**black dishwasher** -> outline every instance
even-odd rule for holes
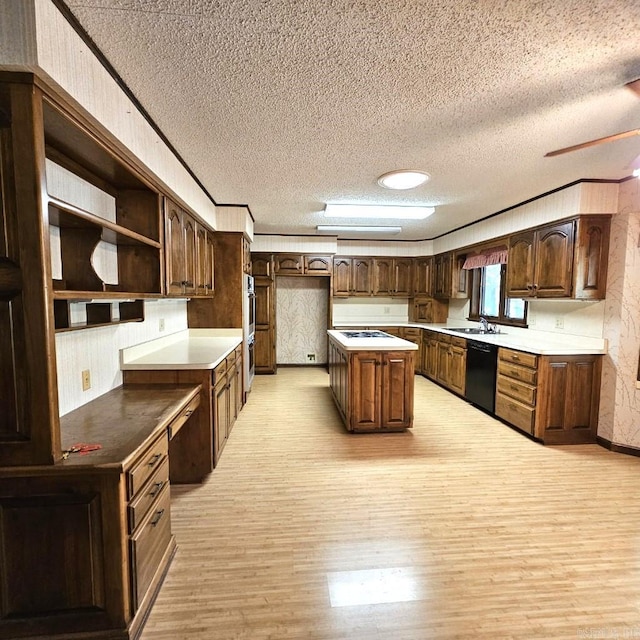
[[[466,376],[466,385],[465,398],[472,403],[494,414],[497,361],[498,346],[478,341],[468,340],[467,345]]]

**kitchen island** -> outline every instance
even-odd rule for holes
[[[418,348],[416,344],[380,331],[341,331],[329,330],[329,371],[332,394],[347,430],[351,432],[376,432],[404,430],[413,426],[414,380],[414,355]]]

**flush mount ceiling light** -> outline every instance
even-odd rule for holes
[[[435,210],[435,207],[421,206],[381,205],[325,204],[325,217],[358,218],[391,219],[423,219],[433,214]]]
[[[317,229],[318,233],[376,233],[397,234],[401,232],[402,227],[398,226],[381,226],[359,225],[317,225]]]
[[[396,170],[384,174],[378,178],[377,182],[381,186],[388,189],[397,190],[405,190],[415,188],[425,183],[431,177],[426,172],[415,170]]]

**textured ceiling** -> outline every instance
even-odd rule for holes
[[[582,178],[618,179],[629,175],[640,152],[640,136],[546,159],[546,151],[640,127],[640,98],[622,85],[640,77],[640,2],[636,0],[317,0],[65,0],[68,7],[218,204],[249,204],[258,233],[315,234],[315,225],[330,222],[321,214],[325,202],[436,204],[436,213],[425,221],[402,221],[403,232],[392,239],[427,239]],[[376,185],[378,175],[398,167],[427,170],[432,180],[411,192],[390,192]]]

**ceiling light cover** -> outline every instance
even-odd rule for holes
[[[402,227],[398,226],[386,226],[364,225],[317,225],[317,231],[320,233],[376,233],[397,234],[401,232]]]
[[[433,214],[435,210],[435,207],[425,206],[380,205],[332,204],[325,204],[325,217],[390,219],[423,219]]]
[[[396,170],[384,174],[378,178],[378,184],[385,188],[395,190],[406,190],[415,188],[425,183],[431,177],[426,172],[415,170]]]

